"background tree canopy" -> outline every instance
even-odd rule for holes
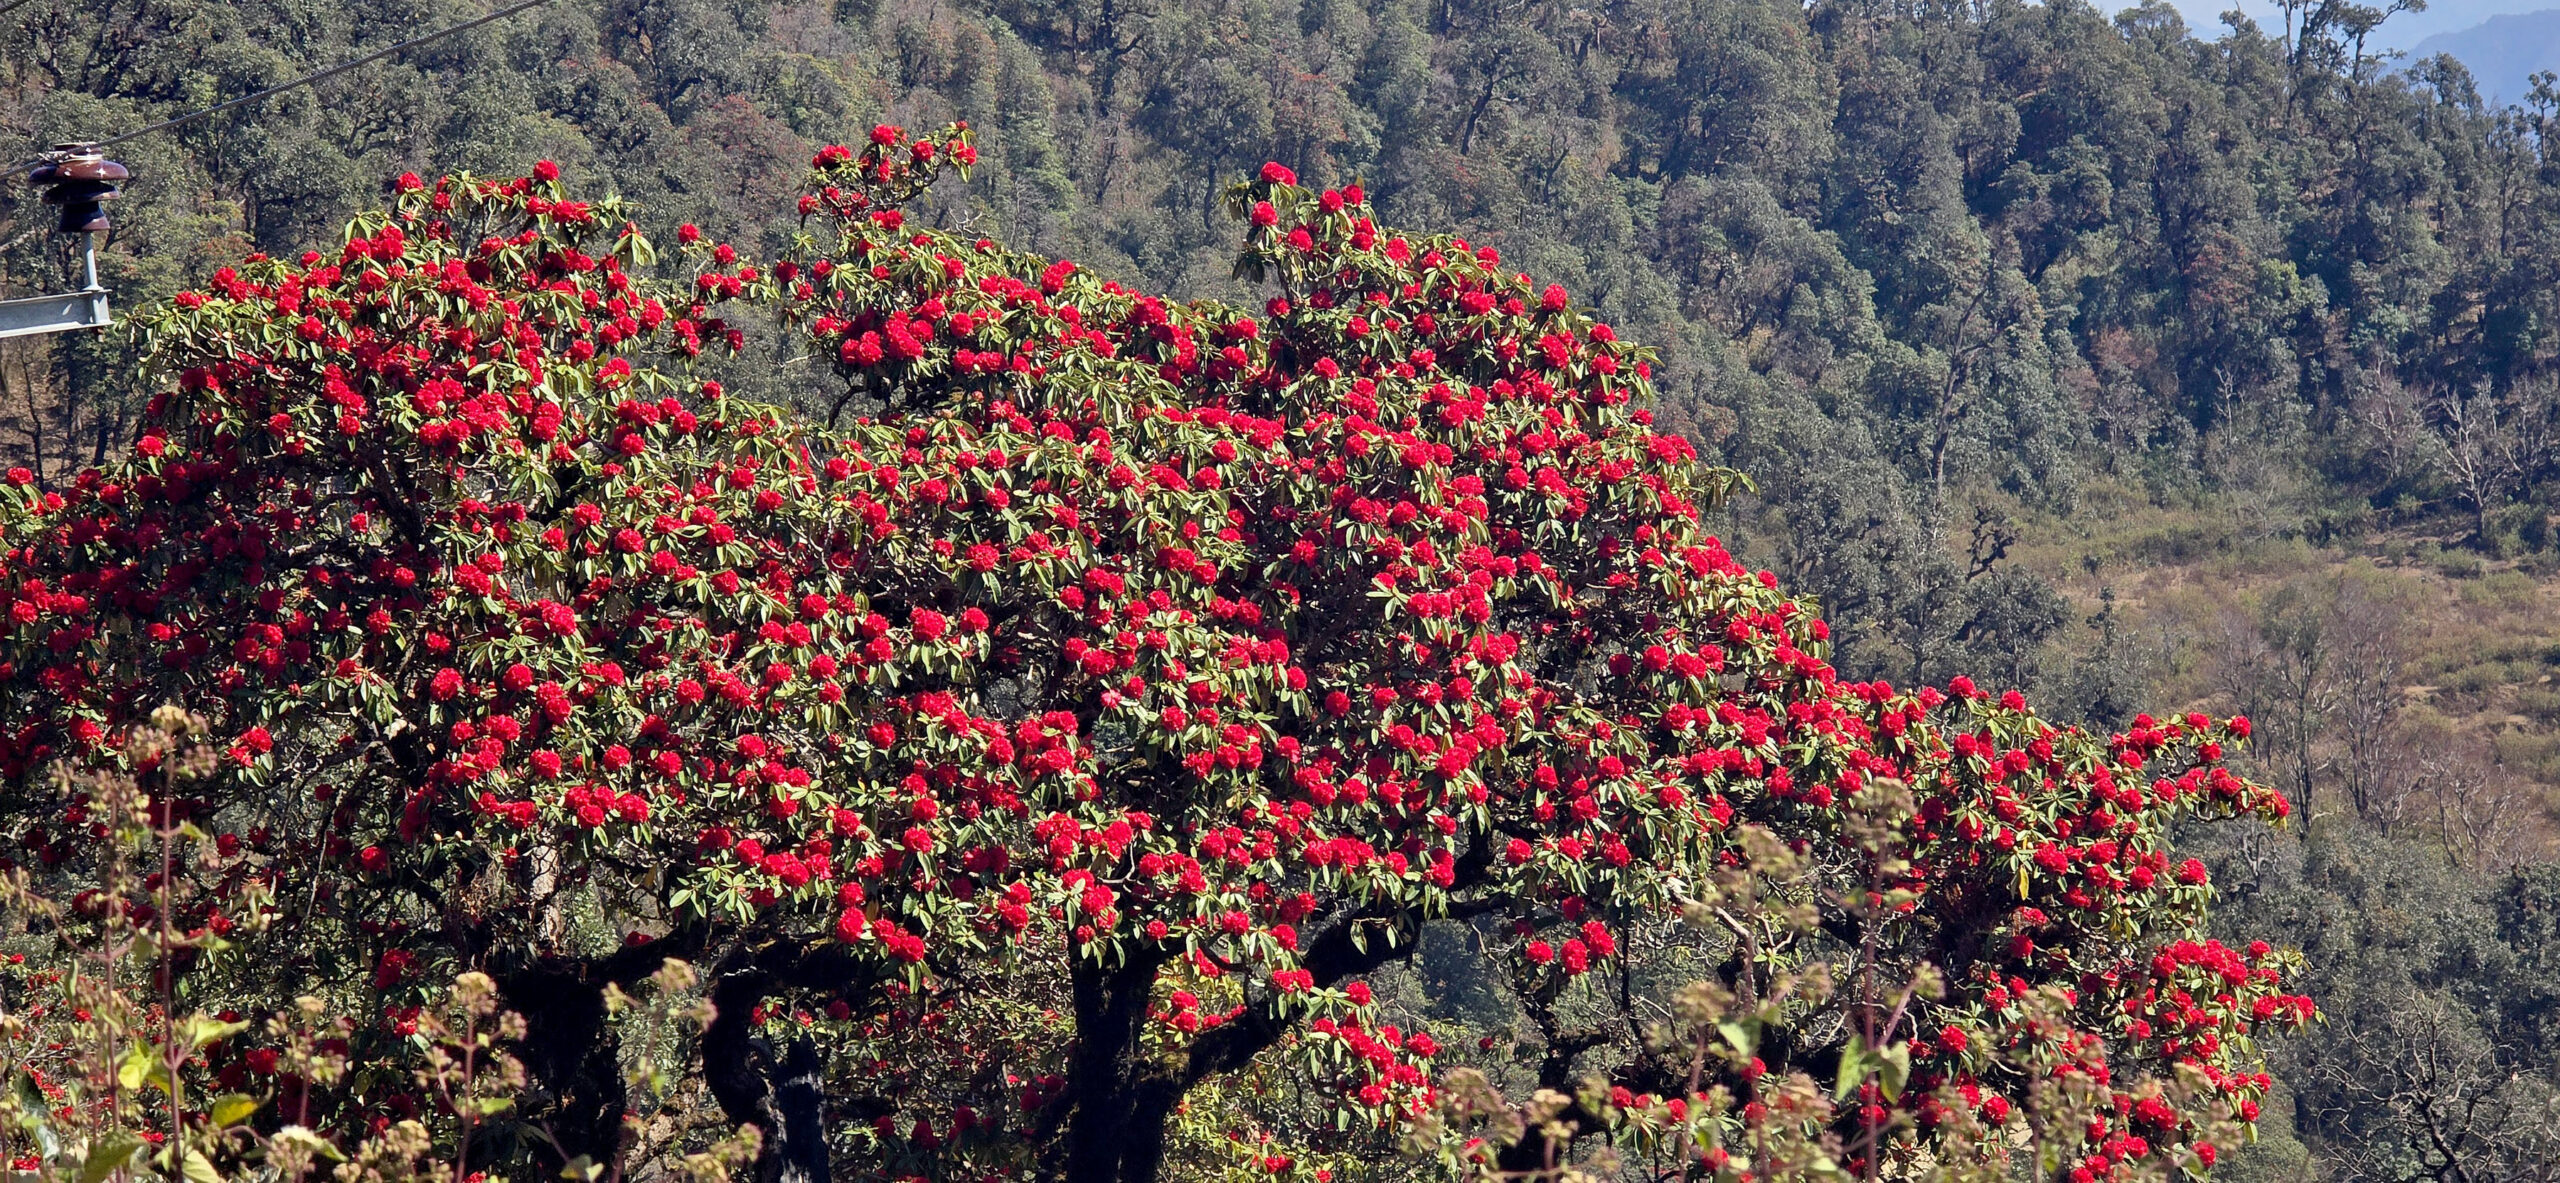
[[[972,121],[987,168],[931,195],[917,216],[1182,296],[1244,297],[1217,200],[1238,173],[1275,158],[1320,184],[1361,178],[1383,221],[1461,229],[1659,349],[1663,423],[1754,480],[1718,525],[1741,558],[1773,568],[1841,625],[1841,672],[1918,684],[1960,672],[2034,688],[2055,713],[2120,728],[2146,703],[2245,711],[2262,724],[2253,769],[2304,805],[2307,824],[2280,838],[2202,839],[2253,915],[2286,925],[2314,955],[2312,991],[2339,1019],[2289,1048],[2292,1110],[2235,1169],[2359,1178],[2443,1175],[2447,1161],[2547,1164],[2538,1124],[2559,1064],[2537,1002],[2550,788],[2560,782],[2560,635],[2550,605],[2560,219],[2548,89],[2509,109],[2486,107],[2458,63],[2366,57],[2371,10],[2322,4],[2303,32],[2189,29],[2168,6],[1709,1],[1564,4],[1422,0],[725,3],[557,0],[524,16],[119,152],[137,173],[106,260],[121,306],[138,308],[247,255],[321,242],[400,171],[511,170],[546,156],[637,201],[653,231],[689,220],[763,258],[786,242],[791,194],[812,149],[876,122]],[[264,85],[481,11],[447,4],[35,0],[7,14],[0,74],[13,150],[109,134]],[[0,343],[0,434],[47,481],[122,448],[144,410],[130,341],[105,337]],[[18,190],[0,256],[14,292],[55,286],[63,247]],[[741,393],[826,413],[834,393],[755,353],[722,374]]]

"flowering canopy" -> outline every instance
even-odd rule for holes
[[[1363,1131],[1423,1116],[1447,1048],[1386,1021],[1362,976],[1409,951],[1426,921],[1472,920],[1520,990],[1550,996],[1617,958],[1769,838],[1808,862],[1792,886],[1850,965],[1942,968],[1950,988],[1856,1035],[1808,1010],[1786,1060],[1861,1088],[1868,1155],[1996,1156],[2025,1081],[2000,1049],[2039,1041],[2103,1095],[2081,1154],[2092,1164],[2211,1160],[2199,1124],[2246,1113],[2266,1086],[2249,1031],[2306,1017],[2271,956],[2200,940],[2210,887],[2166,850],[2172,817],[2284,811],[2220,762],[2247,724],[2189,715],[2106,738],[2043,723],[2018,696],[1843,681],[1825,662],[1826,625],[1711,537],[1704,516],[1733,483],[1652,421],[1651,354],[1477,245],[1377,228],[1359,188],[1312,189],[1275,164],[1230,194],[1250,233],[1242,269],[1278,291],[1261,310],[1173,302],[996,243],[906,224],[900,206],[975,154],[959,128],[821,152],[800,205],[809,231],[785,258],[755,261],[687,232],[679,287],[614,202],[572,200],[547,164],[527,179],[404,181],[390,212],[359,218],[336,255],[248,261],[149,321],[155,360],[171,378],[132,455],[54,491],[18,479],[6,516],[6,815],[47,867],[84,859],[85,817],[35,787],[48,761],[115,761],[111,736],[164,701],[212,718],[235,766],[216,793],[166,806],[218,833],[184,921],[274,949],[277,967],[361,966],[393,1024],[430,972],[487,966],[544,1034],[536,983],[636,979],[672,952],[724,965],[723,1023],[785,1022],[781,998],[878,1093],[832,1107],[867,1124],[832,1138],[857,1175],[1027,1171],[1090,1180],[1156,1178],[1182,1102],[1241,1074],[1286,1073]],[[823,422],[733,398],[686,363],[772,322],[831,373]],[[1234,1142],[1251,1172],[1303,1173],[1357,1136],[1323,1113],[1209,1118],[1284,1136]],[[1699,1171],[1771,1114],[1678,1105]],[[738,1116],[767,1121],[772,1101],[715,1062],[711,1087]],[[2172,1107],[2162,1085],[2184,1063],[2211,1080],[2205,1113]],[[536,1074],[614,1073],[606,1060],[534,1051]],[[2045,990],[2067,996],[2063,1025],[2022,1022]],[[1733,962],[1728,987],[1775,972],[1771,951]],[[1902,855],[1884,860],[1866,827],[1882,815]],[[1674,1101],[1701,1083],[1628,1081]],[[746,1054],[715,1027],[704,1055]],[[391,1102],[351,1093],[342,1120]]]

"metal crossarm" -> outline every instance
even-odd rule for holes
[[[75,292],[0,300],[0,339],[88,328],[104,328],[113,324],[106,292],[102,288]]]

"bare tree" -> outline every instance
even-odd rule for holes
[[[101,462],[109,448],[125,444],[125,411],[108,393],[76,379],[64,338],[33,337],[0,341],[0,464],[27,467],[42,482],[65,480],[82,467]]]
[[[2472,514],[2476,540],[2485,543],[2489,539],[2491,514],[2506,504],[2511,493],[2548,469],[2554,447],[2553,393],[2546,382],[2513,385],[2502,391],[2486,386],[2446,385],[2438,388],[2428,401],[2426,420],[2433,436],[2432,465]]]
[[[2449,858],[2459,863],[2502,870],[2528,860],[2534,854],[2532,825],[2542,806],[2538,792],[2522,778],[2470,744],[2458,744],[2422,760],[2422,785],[2434,808],[2438,828]]]
[[[2335,600],[2315,584],[2293,583],[2279,589],[2254,612],[2234,610],[2223,621],[2218,679],[2233,703],[2264,728],[2256,746],[2273,774],[2301,808],[2307,827],[2315,817],[2316,791],[2326,766],[2319,743],[2340,704],[2343,695],[2334,670],[2336,642],[2330,629]]]
[[[2224,616],[2217,676],[2223,693],[2264,728],[2258,747],[2262,760],[2310,816],[2324,789],[2334,786],[2357,815],[2389,830],[2432,812],[2417,808],[2408,796],[2421,779],[2411,735],[2401,724],[2406,702],[2401,682],[2409,646],[2402,623],[2407,614],[2385,578],[2367,569],[2352,568],[2291,581],[2248,610],[2235,610]]]
[[[2478,1183],[2560,1179],[2560,1107],[2541,1076],[2519,1070],[2511,1053],[2439,998],[2415,993],[2388,1010],[2385,1021],[2360,1027],[2345,1036],[2350,1054],[2326,1056],[2307,1067],[2312,1119],[2335,1135],[2334,1178],[2352,1183]]]
[[[2328,675],[2336,691],[2336,744],[2344,750],[2338,766],[2344,792],[2358,815],[2376,821],[2383,785],[2406,773],[2406,748],[2397,727],[2405,705],[2401,676],[2407,648],[2401,625],[2404,616],[2399,605],[2372,581],[2349,574],[2339,576],[2330,608]]]
[[[2396,482],[2425,472],[2432,459],[2433,436],[2428,426],[2426,400],[2416,391],[2385,371],[2358,371],[2350,384],[2348,409],[2372,457],[2386,479]]]

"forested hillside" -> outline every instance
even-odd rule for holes
[[[873,125],[969,121],[987,167],[932,197],[933,220],[1187,296],[1240,296],[1220,194],[1265,159],[1328,185],[1359,178],[1384,221],[1451,228],[1532,274],[1556,278],[1662,354],[1665,421],[1756,482],[1720,523],[1730,543],[1845,622],[1842,671],[1918,684],[1965,671],[2040,691],[2051,712],[2121,728],[2144,705],[2242,710],[2260,722],[2252,766],[2305,808],[2291,831],[2216,852],[2245,912],[2281,925],[2307,950],[2328,1024],[2285,1047],[2294,1105],[2231,1170],[2252,1177],[2435,1178],[2453,1157],[2481,1178],[2560,1162],[2547,1118],[2560,1068],[2547,936],[2560,887],[2545,862],[2560,761],[2560,535],[2560,146],[2545,143],[2560,97],[2492,110],[2456,63],[2365,57],[2371,10],[2314,4],[2301,34],[2187,27],[2169,7],[1748,0],[982,0],[555,0],[529,14],[117,150],[135,172],[103,262],[123,308],[141,307],[256,251],[300,249],[411,170],[516,173],[535,157],[639,202],[653,232],[694,221],[714,235],[779,249],[810,152]],[[0,17],[0,125],[11,153],[126,131],[485,11],[404,0],[31,0]],[[45,478],[125,446],[151,381],[116,336],[0,343],[0,444]],[[8,191],[0,264],[11,295],[59,287],[67,255],[24,188]],[[779,342],[750,341],[736,383],[825,414],[837,391]]]

